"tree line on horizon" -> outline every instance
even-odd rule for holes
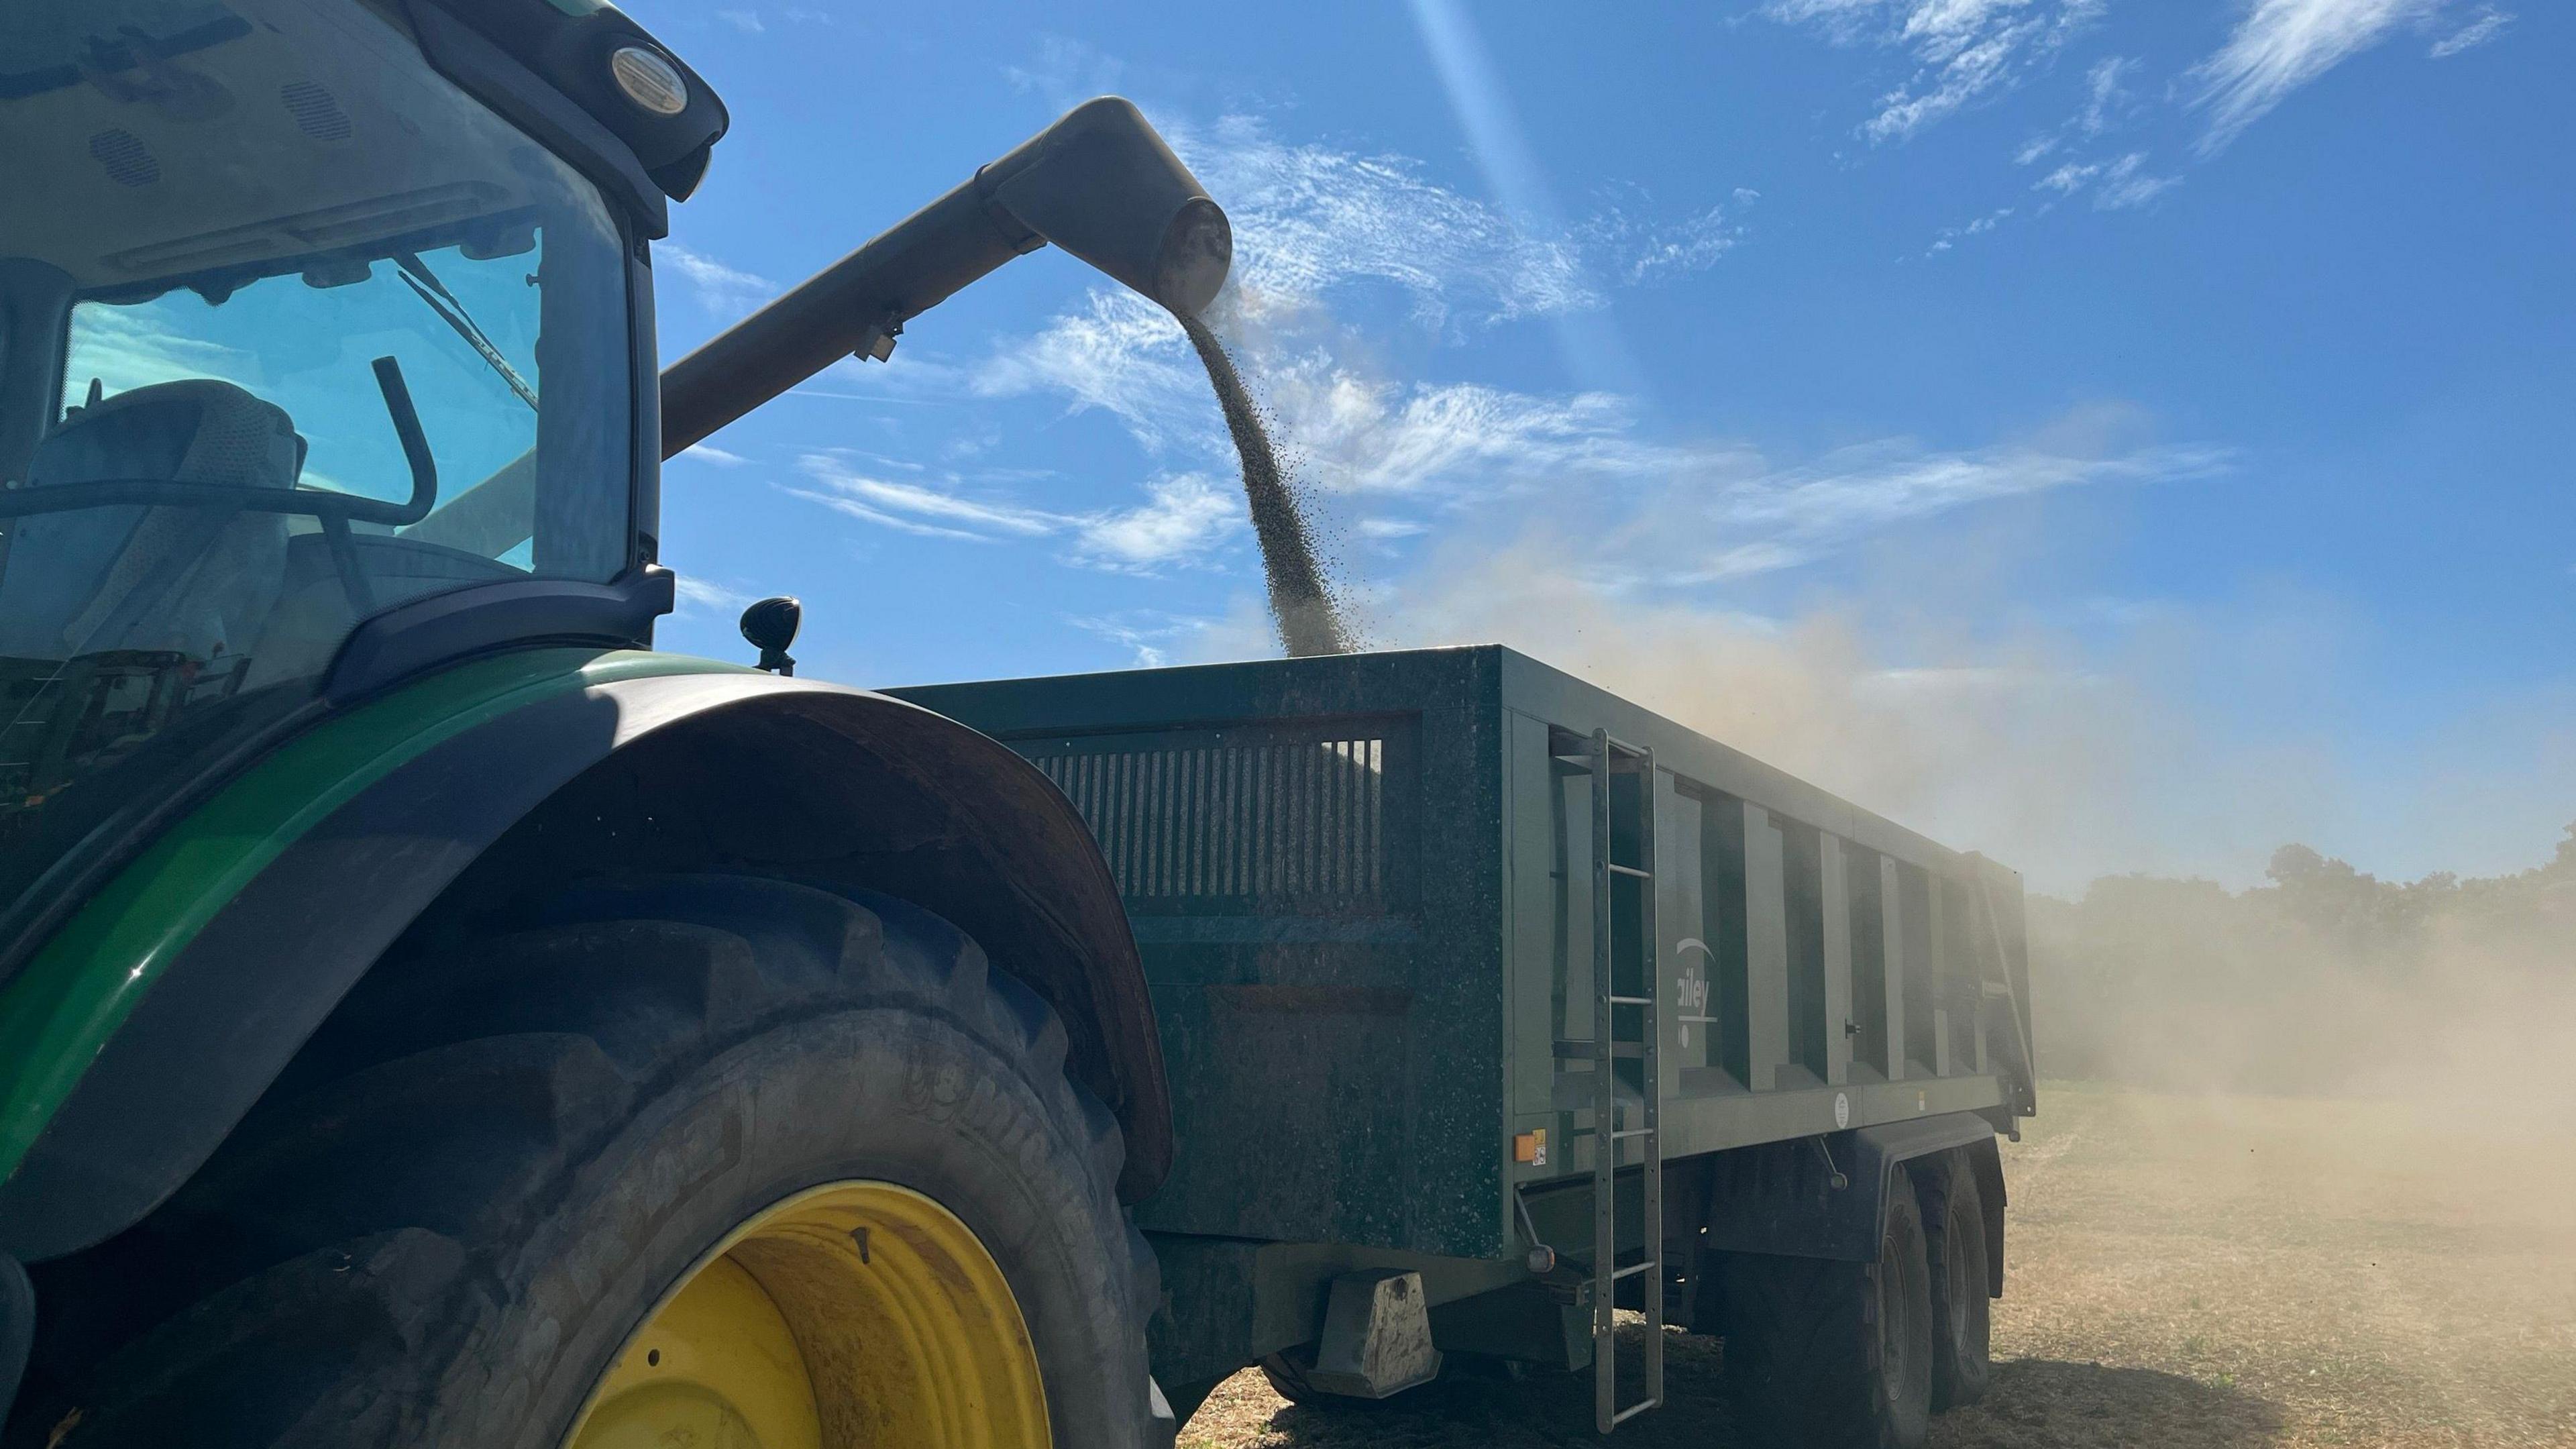
[[[2520,872],[2472,879],[2441,871],[2413,881],[2387,881],[2301,844],[2283,845],[2271,858],[2264,883],[2236,892],[2210,881],[2133,874],[2099,878],[2075,901],[2034,894],[2028,902],[2036,1044],[2043,1075],[2123,1081],[2165,1088],[2276,1092],[2403,1091],[2431,1072],[2470,1071],[2502,1052],[2524,1060],[2576,1047],[2576,824],[2547,862]]]

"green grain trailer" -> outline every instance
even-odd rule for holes
[[[1174,1101],[1174,1170],[1137,1212],[1162,1261],[1165,1296],[1151,1335],[1157,1373],[1184,1411],[1221,1377],[1257,1361],[1288,1394],[1389,1392],[1431,1372],[1440,1354],[1593,1369],[1601,1429],[1661,1399],[1661,1333],[1645,1335],[1642,1376],[1616,1373],[1613,1305],[1726,1336],[1729,1376],[1749,1413],[1791,1443],[1918,1443],[1931,1406],[1971,1400],[1985,1385],[1986,1298],[2001,1291],[2004,1193],[1994,1135],[2035,1110],[2019,876],[1977,855],[1955,852],[1525,655],[1483,646],[895,690],[997,738],[1037,764],[1084,815],[1116,874],[1149,980]],[[1388,1282],[1427,1301],[1428,1349],[1412,1343]]]

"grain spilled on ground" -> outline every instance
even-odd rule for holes
[[[1935,1449],[2306,1449],[2310,1446],[2576,1449],[2576,1127],[2564,1105],[2499,1099],[2405,1104],[2151,1095],[2061,1084],[2042,1089],[2043,1114],[2005,1154],[2011,1191],[2009,1295],[1996,1306],[1997,1387],[1985,1403],[1935,1420]],[[1589,1380],[1441,1383],[1384,1405],[1331,1410],[1289,1407],[1253,1372],[1229,1380],[1183,1431],[1182,1444],[1207,1449],[1289,1446],[1538,1446],[1591,1441]],[[1673,1405],[1618,1430],[1617,1445],[1747,1449],[1717,1400],[1720,1346],[1675,1333],[1668,1372]]]

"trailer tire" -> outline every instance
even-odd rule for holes
[[[1292,1405],[1314,1409],[1366,1412],[1403,1396],[1398,1394],[1386,1399],[1375,1399],[1354,1395],[1334,1393],[1314,1386],[1308,1377],[1313,1367],[1314,1346],[1310,1344],[1263,1357],[1256,1365],[1273,1392]]]
[[[1343,1407],[1361,1411],[1396,1401],[1431,1383],[1506,1374],[1501,1360],[1482,1361],[1475,1355],[1445,1354],[1440,1370],[1433,1378],[1381,1399],[1332,1392],[1315,1387],[1309,1379],[1316,1345],[1308,1344],[1261,1358],[1256,1366],[1275,1394],[1292,1405],[1311,1407]]]
[[[1293,1405],[1308,1406],[1324,1402],[1331,1397],[1316,1389],[1308,1382],[1304,1368],[1286,1353],[1266,1356],[1259,1361],[1258,1368],[1271,1389],[1283,1400]]]
[[[146,1224],[84,1255],[43,1266],[70,1318],[38,1345],[47,1404],[23,1402],[6,1440],[15,1449],[131,1449],[172,1444],[242,1449],[556,1449],[645,1323],[659,1334],[677,1287],[760,1263],[734,1247],[803,1252],[802,1239],[740,1238],[785,1206],[858,1190],[931,1203],[964,1233],[1008,1312],[957,1323],[1025,1326],[956,1340],[952,1361],[1029,1365],[1019,1380],[1057,1446],[1170,1445],[1174,1420],[1149,1382],[1143,1328],[1158,1293],[1153,1257],[1114,1196],[1124,1150],[1113,1115],[1064,1075],[1065,1030],[1050,1008],[948,923],[906,903],[745,876],[686,876],[587,888],[553,905],[540,925],[379,967],[202,1172]],[[752,1274],[811,1358],[794,1279]],[[919,1244],[880,1228],[875,1260],[889,1276]],[[829,1234],[831,1252],[868,1263],[868,1247]]]
[[[1923,1220],[1907,1175],[1898,1171],[1889,1184],[1879,1261],[1873,1263],[1755,1254],[1724,1254],[1719,1265],[1724,1386],[1737,1417],[1754,1442],[1803,1449],[1921,1449],[1929,1430],[1933,1334]]]
[[[1992,1382],[1990,1260],[1984,1213],[1974,1171],[1963,1156],[1949,1154],[1936,1174],[1939,1185],[1926,1193],[1928,1279],[1935,1335],[1932,1365],[1932,1405],[1935,1412],[1977,1403]]]

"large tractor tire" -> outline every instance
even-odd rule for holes
[[[1932,1369],[1932,1403],[1935,1412],[1978,1402],[1992,1382],[1990,1256],[1985,1217],[1974,1171],[1965,1158],[1952,1153],[1924,1185],[1927,1223],[1927,1261],[1935,1336]]]
[[[1923,1220],[1907,1173],[1893,1173],[1878,1262],[1868,1263],[1750,1254],[1726,1254],[1719,1268],[1724,1382],[1739,1421],[1756,1444],[1799,1449],[1920,1449],[1929,1433],[1933,1331]]]
[[[11,1449],[320,1449],[609,1449],[678,1443],[734,1449],[861,1445],[1169,1445],[1173,1424],[1149,1382],[1142,1328],[1159,1292],[1151,1253],[1114,1198],[1123,1142],[1110,1111],[1066,1078],[1063,1024],[950,924],[904,903],[758,878],[698,875],[589,888],[555,905],[535,928],[386,963],[344,1005],[211,1163],[154,1219],[95,1251],[45,1268],[41,1395],[12,1425]]]

